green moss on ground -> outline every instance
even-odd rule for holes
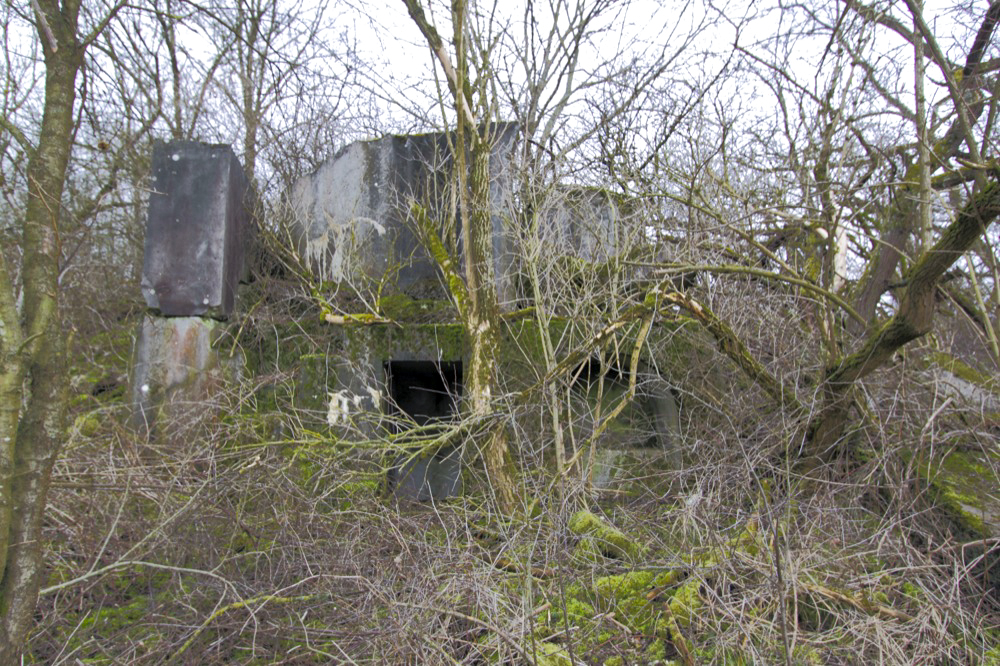
[[[674,571],[634,570],[623,573],[599,577],[590,585],[575,583],[568,586],[560,594],[538,635],[542,637],[560,635],[569,627],[574,627],[575,650],[581,655],[597,657],[611,649],[632,655],[625,663],[663,663],[675,640],[676,632],[670,633],[663,596],[671,594],[669,588],[678,582],[681,573]],[[689,600],[685,600],[685,607],[693,603]]]
[[[572,661],[566,649],[553,643],[541,642],[529,647],[526,652],[534,657],[536,666],[572,666]]]
[[[73,431],[84,437],[91,437],[98,433],[102,425],[102,421],[96,412],[88,412],[77,416],[74,420]]]
[[[680,627],[685,628],[690,626],[698,613],[705,606],[700,594],[701,580],[692,578],[679,587],[673,595],[668,603],[671,612]]]
[[[627,625],[644,634],[651,635],[656,633],[658,626],[656,622],[660,615],[660,609],[647,596],[652,590],[673,584],[677,577],[677,572],[673,571],[660,572],[644,571],[633,571],[627,573],[598,578],[594,584],[594,591],[601,606],[614,609],[624,618]]]
[[[577,512],[570,519],[568,525],[570,532],[581,538],[578,555],[588,561],[593,561],[595,553],[612,558],[636,558],[640,555],[641,549],[640,545],[635,541],[591,512],[585,509]]]
[[[154,599],[156,604],[169,600],[168,585],[172,574],[166,571],[148,572],[137,578],[135,569],[124,569],[108,576],[105,590],[124,600],[116,605],[109,604],[96,609],[88,608],[67,616],[65,625],[56,631],[61,634],[65,645],[64,652],[72,655],[83,664],[110,664],[119,662],[105,656],[98,646],[102,643],[132,644],[139,647],[140,651],[147,654],[155,654],[164,637],[155,626],[147,623],[151,608],[154,604],[153,597],[149,596],[149,590],[159,590]]]
[[[666,646],[663,640],[658,638],[656,639],[646,648],[645,653],[646,658],[654,662],[663,660],[666,656]]]

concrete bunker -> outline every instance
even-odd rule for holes
[[[627,481],[630,475],[659,461],[674,467],[679,467],[680,413],[680,397],[675,388],[654,368],[645,363],[640,363],[636,373],[636,392],[601,437],[601,444],[595,452],[591,479],[596,488],[614,488]],[[573,419],[580,427],[584,436],[589,436],[597,426],[592,417],[599,401],[599,413],[604,417],[626,398],[629,388],[631,370],[593,356],[574,369],[571,388]]]
[[[416,237],[406,213],[407,201],[427,201],[428,210],[439,211],[448,204],[450,163],[446,133],[393,137],[351,144],[294,187],[287,197],[303,259],[312,266],[318,289],[346,314],[363,304],[365,308],[339,317],[321,316],[330,326],[309,335],[311,347],[282,355],[281,362],[293,362],[297,385],[292,400],[311,427],[324,428],[332,437],[393,438],[398,444],[390,455],[388,481],[394,497],[422,501],[445,498],[461,491],[463,438],[458,435],[437,449],[420,453],[417,438],[458,419],[466,338],[435,263]],[[236,291],[245,272],[247,247],[253,239],[251,189],[229,147],[184,142],[159,145],[154,160],[157,166],[156,198],[151,200],[142,291],[159,326],[169,328],[191,317],[192,325],[216,331],[238,306]],[[512,213],[517,125],[501,124],[495,128],[490,165],[490,195],[496,287],[506,315],[532,303],[532,294],[518,289],[523,243],[534,243],[552,266],[564,266],[563,287],[603,279],[602,263],[623,255],[630,243],[624,236],[632,205],[600,190],[572,187],[557,188],[533,237],[527,239]],[[619,459],[651,457],[675,446],[679,434],[677,400],[656,369],[655,352],[644,351],[642,377],[634,402],[623,415],[624,426],[601,437],[608,471],[597,476],[598,485],[613,484]],[[209,361],[167,360],[187,372],[176,381],[159,367],[169,363],[137,360],[132,378],[136,423],[150,430],[164,395],[176,393],[177,402],[206,407],[226,377],[204,383],[218,365],[214,333],[197,347]],[[546,332],[531,317],[511,316],[507,321],[497,365],[515,391],[529,387],[541,362],[538,338],[548,334],[555,349],[574,344],[569,314],[548,323]],[[615,370],[609,378],[608,400],[627,391],[627,371]],[[175,334],[148,336],[151,351],[173,354]],[[582,371],[581,386],[594,383],[599,363]],[[674,348],[672,329],[651,335]],[[580,388],[577,402],[585,408],[589,390]],[[460,242],[454,247],[459,263],[464,261]],[[184,244],[176,233],[182,220]]]
[[[443,220],[449,218],[452,160],[450,145],[455,141],[449,133],[437,132],[428,134],[394,135],[349,144],[323,163],[316,171],[299,179],[288,193],[289,230],[298,245],[298,251],[318,279],[360,290],[379,290],[379,284],[388,287],[387,293],[401,293],[416,299],[448,299],[435,262],[423,247],[410,220],[410,202],[416,202],[425,207],[432,219]],[[512,155],[519,128],[516,123],[495,123],[490,131],[490,206],[493,230],[494,271],[501,300],[513,298],[511,275],[515,261],[504,230],[504,218],[513,190],[511,181]],[[445,236],[447,241],[458,243],[461,219]]]
[[[390,419],[390,431],[399,434],[417,426],[425,436],[433,436],[434,432],[425,427],[457,421],[462,391],[462,362],[389,360],[383,363],[386,390],[383,410]],[[452,445],[443,447],[432,453],[424,454],[418,452],[399,454],[389,472],[388,483],[390,491],[395,497],[419,501],[438,500],[457,494],[461,486],[461,447]]]

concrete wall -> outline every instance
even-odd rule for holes
[[[418,241],[407,215],[411,199],[426,207],[433,219],[446,220],[451,199],[450,185],[452,162],[448,133],[393,136],[350,144],[312,173],[297,182],[288,196],[293,229],[300,251],[318,277],[363,291],[376,289],[381,281],[414,298],[447,298],[436,266]],[[495,267],[501,301],[509,296],[512,257],[505,238],[503,217],[507,212],[511,188],[510,157],[518,129],[514,123],[497,124],[490,162],[491,193],[493,210]],[[451,241],[458,248],[459,227],[454,228]]]

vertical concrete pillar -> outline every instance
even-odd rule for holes
[[[138,331],[131,385],[133,422],[138,429],[159,436],[200,421],[203,416],[215,411],[220,393],[233,369],[216,346],[223,329],[219,321],[232,315],[239,283],[246,274],[247,245],[251,237],[252,189],[231,147],[186,141],[156,144],[153,155],[152,186],[147,221],[141,289],[149,310]]]

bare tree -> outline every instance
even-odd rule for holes
[[[457,121],[453,150],[459,216],[462,220],[462,244],[464,251],[464,275],[458,260],[450,255],[439,235],[438,226],[418,203],[412,204],[411,211],[425,242],[443,272],[470,342],[469,371],[465,374],[470,416],[474,419],[489,416],[493,410],[493,398],[498,392],[495,361],[501,332],[500,312],[494,274],[492,221],[490,211],[489,159],[492,143],[489,112],[491,107],[486,80],[474,77],[473,64],[485,68],[487,63],[476,60],[475,52],[469,43],[468,5],[463,0],[452,5],[451,16],[453,54],[449,54],[444,42],[417,0],[404,0],[410,16],[423,35],[444,73]],[[506,428],[502,425],[493,429],[482,452],[490,482],[502,507],[510,511],[515,505],[515,490],[510,468],[510,458]]]
[[[217,54],[204,70],[205,83],[214,77],[213,86],[224,102],[220,111],[225,117],[237,116],[244,168],[252,181],[273,178],[270,154],[284,152],[281,158],[286,166],[301,137],[324,128],[329,132],[337,129],[344,89],[351,77],[352,56],[341,40],[343,35],[331,37],[325,29],[334,18],[325,1],[302,12],[278,0],[240,0],[236,3],[220,2],[206,4],[201,10],[209,19],[204,28],[218,46]],[[256,186],[279,191],[292,183],[286,176],[275,183],[260,182]],[[298,167],[298,172],[316,165],[306,163]]]
[[[76,120],[76,83],[86,49],[96,40],[124,3],[96,11],[86,34],[80,35],[81,2],[33,1],[31,17],[45,62],[45,91],[43,112],[37,139],[24,146],[29,157],[27,171],[28,200],[21,222],[23,256],[19,276],[3,257],[0,267],[0,319],[2,323],[2,406],[0,410],[0,554],[4,572],[0,581],[0,661],[16,663],[31,622],[44,565],[41,559],[40,529],[47,498],[50,474],[64,436],[66,404],[66,344],[60,313],[60,231],[62,219],[62,198]]]
[[[856,3],[844,11],[802,4],[780,10],[788,31],[735,44],[741,60],[725,84],[766,91],[775,106],[767,109],[749,107],[749,123],[718,110],[715,119],[703,114],[702,137],[689,146],[690,165],[678,169],[679,136],[625,163],[629,179],[654,185],[651,191],[676,206],[667,215],[696,219],[732,238],[732,244],[691,264],[681,260],[664,266],[669,273],[700,269],[709,274],[742,274],[810,291],[814,300],[801,313],[815,335],[819,391],[814,409],[812,396],[796,396],[789,383],[758,362],[735,330],[712,330],[733,358],[780,403],[799,411],[807,424],[800,434],[808,460],[830,460],[845,442],[855,383],[886,364],[901,347],[929,332],[944,276],[964,253],[990,237],[986,232],[998,214],[989,156],[995,131],[980,89],[991,89],[978,69],[992,41],[997,9],[992,5],[977,18],[977,29],[968,34],[963,68],[948,61],[916,5],[909,7],[905,22]],[[909,101],[919,106],[926,93],[907,89],[899,75],[915,52],[933,63],[944,84],[936,89],[936,122],[922,120]],[[950,209],[939,206],[935,224],[928,223],[931,199],[941,201],[940,193],[951,193]],[[902,41],[889,56],[880,49],[885,32]],[[809,53],[814,69],[792,64],[799,53]],[[895,307],[889,320],[878,321],[877,310],[893,302]],[[695,233],[712,243],[712,236],[688,227],[685,240],[690,248]],[[921,147],[930,149],[931,167],[921,155]],[[743,76],[748,70],[759,81],[759,88]],[[687,307],[697,319],[701,302]],[[992,326],[979,316],[986,338]],[[905,270],[897,269],[902,256],[909,256]],[[851,334],[867,329],[867,335],[856,341]],[[968,75],[959,82],[953,73],[960,69]]]

